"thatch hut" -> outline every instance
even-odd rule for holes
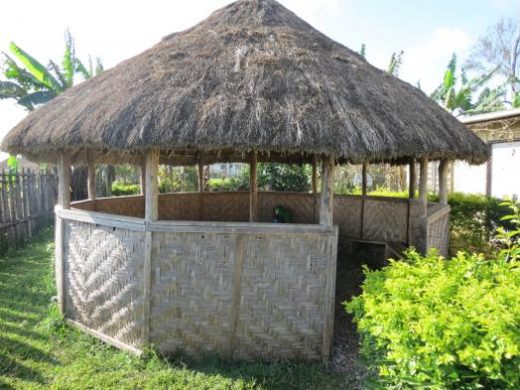
[[[61,311],[70,322],[114,345],[137,352],[150,343],[163,352],[182,350],[192,355],[211,351],[234,357],[327,359],[331,346],[338,239],[415,245],[422,250],[437,246],[442,252],[447,249],[448,217],[446,178],[449,160],[462,159],[477,163],[487,160],[487,148],[475,135],[416,88],[370,65],[361,56],[323,35],[274,0],[240,0],[213,13],[208,19],[185,31],[166,36],[158,45],[71,89],[29,115],[3,140],[3,149],[40,161],[54,161],[59,167],[60,196],[56,214],[56,273]],[[251,189],[249,193],[210,193],[158,194],[157,174],[159,164],[203,166],[215,162],[250,162]],[[333,166],[344,163],[362,163],[365,171],[371,161],[410,165],[410,199],[392,199],[363,196],[333,196]],[[313,163],[313,193],[258,193],[256,183],[256,162]],[[96,199],[94,189],[96,163],[133,163],[142,167],[143,192],[142,196]],[[71,204],[68,190],[71,165],[88,165],[89,200]],[[425,198],[428,160],[440,160],[440,204],[429,204]],[[294,224],[272,224],[272,206],[280,204],[294,210]],[[415,161],[420,163],[419,199],[415,199]],[[321,164],[321,192],[317,192],[316,169]]]

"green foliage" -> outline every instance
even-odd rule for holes
[[[309,165],[280,164],[276,163],[262,163],[258,165],[258,187],[265,190],[275,191],[309,192],[311,188],[311,184],[310,180],[311,174],[311,169]]]
[[[378,271],[364,270],[366,278],[362,288],[364,293],[345,304],[348,312],[352,313],[362,336],[362,349],[369,362],[378,368],[380,384],[388,388],[476,389],[482,388],[505,389],[517,389],[520,385],[520,271],[520,246],[516,238],[520,235],[520,214],[517,206],[509,204],[514,215],[505,218],[514,226],[513,231],[499,230],[498,240],[506,246],[491,259],[461,251],[453,258],[446,260],[433,251],[423,257],[413,250],[408,251],[403,261],[391,261],[390,265]]]
[[[243,174],[237,177],[219,178],[212,178],[208,180],[206,184],[208,191],[213,192],[243,191],[249,190],[249,176]]]
[[[198,183],[197,171],[195,167],[181,167],[161,166],[159,170],[159,190],[161,193],[180,192],[188,192],[197,191]]]
[[[510,213],[508,207],[503,205],[499,199],[482,195],[457,193],[453,193],[449,195],[448,202],[451,208],[450,216],[451,248],[451,252],[455,253],[459,250],[466,250],[472,252],[479,252],[490,253],[491,250],[490,241],[498,227],[503,226],[507,228],[511,227],[509,222],[501,219]],[[430,196],[430,200],[436,201],[438,199],[434,196]]]
[[[0,99],[15,99],[18,104],[30,110],[41,104],[45,103],[72,86],[76,74],[81,74],[85,80],[104,70],[98,58],[98,65],[95,72],[87,70],[76,56],[74,43],[68,29],[65,33],[65,48],[61,67],[51,59],[47,68],[28,53],[12,42],[9,47],[12,57],[5,53],[1,68],[5,80],[0,82]]]
[[[115,196],[136,195],[140,193],[140,186],[136,184],[126,184],[118,181],[114,181],[112,184],[112,195]]]
[[[52,232],[49,228],[38,240],[29,243],[27,247],[0,259],[0,389],[207,389],[343,389],[348,378],[324,369],[318,364],[306,364],[286,362],[270,363],[225,361],[209,357],[199,361],[194,361],[180,356],[170,360],[149,351],[142,358],[120,351],[66,325],[60,316],[54,298],[56,294],[53,272],[53,257]]]
[[[404,52],[402,49],[399,53],[393,52],[389,64],[387,68],[387,73],[396,77],[398,77],[400,68],[401,67],[403,62]]]

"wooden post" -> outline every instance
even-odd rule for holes
[[[87,183],[88,199],[93,201],[96,197],[96,172],[95,163],[92,151],[88,150],[87,153],[87,166],[88,172]]]
[[[146,165],[145,170],[146,174],[145,183],[145,222],[152,222],[158,219],[158,181],[159,159],[159,150],[150,150],[146,155]]]
[[[450,165],[448,160],[444,159],[440,161],[439,168],[439,203],[442,205],[448,205],[448,174]]]
[[[198,191],[200,192],[204,192],[204,165],[200,160],[198,163]]]
[[[146,156],[144,156],[141,163],[140,168],[140,194],[144,196],[146,191],[145,186],[146,188]]]
[[[320,216],[319,220],[320,224],[324,225],[333,226],[333,183],[334,163],[334,159],[330,157],[324,157],[322,160],[322,186],[320,202]]]
[[[415,198],[416,188],[416,180],[417,182],[416,173],[416,164],[415,159],[412,159],[409,165],[409,196],[410,200]]]
[[[426,216],[427,214],[427,194],[428,172],[428,157],[423,157],[420,161],[420,174],[419,193],[419,197],[423,210],[423,215]]]
[[[251,155],[250,164],[250,222],[257,222],[258,217],[257,202],[257,153],[253,152]]]
[[[318,193],[317,182],[317,159],[316,155],[313,155],[312,168],[312,193],[316,195]]]
[[[318,180],[317,167],[318,163],[316,155],[313,155],[312,164],[312,185],[313,203],[314,219],[314,223],[318,223],[319,219],[319,200],[317,196],[318,192]]]
[[[64,221],[57,214],[55,232],[56,236],[55,241],[55,261],[56,279],[58,298],[58,304],[61,315],[65,315],[66,311],[64,293],[64,248],[65,244],[64,239]],[[70,156],[65,153],[60,153],[58,157],[58,205],[63,209],[70,209],[70,183],[71,179],[70,162]]]
[[[486,196],[491,197],[492,195],[492,178],[493,162],[492,145],[489,145],[490,152],[488,161],[486,163]]]
[[[63,153],[61,153],[58,158],[58,204],[64,209],[70,209],[70,185],[71,179],[70,166],[71,168],[70,159],[70,155]]]
[[[160,154],[159,150],[151,150],[146,153],[144,172],[147,174],[144,181],[145,185],[145,225],[157,220],[158,218],[158,183],[159,161]],[[152,232],[146,228],[144,245],[143,284],[143,346],[148,346],[150,341],[150,317],[151,283],[153,239]]]
[[[367,171],[368,165],[365,161],[362,165],[362,177],[361,190],[362,194],[361,199],[360,222],[360,237],[361,241],[363,239],[364,231],[364,224],[365,204],[365,200],[367,193]]]

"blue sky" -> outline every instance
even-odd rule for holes
[[[451,53],[456,52],[462,60],[467,57],[473,44],[488,28],[502,17],[520,17],[520,0],[363,0],[280,0],[283,4],[324,33],[355,50],[359,50],[362,43],[367,45],[367,59],[376,66],[385,68],[393,51],[404,50],[404,63],[399,77],[413,84],[420,80],[424,90],[429,93],[440,81]],[[63,49],[63,32],[68,26],[75,38],[79,58],[86,58],[88,54],[101,57],[106,67],[110,67],[125,59],[137,54],[156,43],[167,34],[187,28],[201,20],[214,10],[230,2],[229,0],[148,0],[144,1],[94,0],[79,5],[69,0],[26,0],[22,3],[11,1],[2,4],[2,22],[0,26],[0,50],[6,51],[11,40],[42,61],[51,58],[60,60]],[[24,111],[11,102],[0,100],[0,138],[25,115]]]

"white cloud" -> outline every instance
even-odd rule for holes
[[[463,61],[472,45],[474,41],[472,37],[465,31],[459,28],[437,27],[425,41],[415,45],[405,50],[403,66],[400,73],[400,77],[414,85],[420,80],[423,90],[428,93],[434,90],[440,83],[442,79],[444,70],[454,52],[458,54],[459,61]]]

